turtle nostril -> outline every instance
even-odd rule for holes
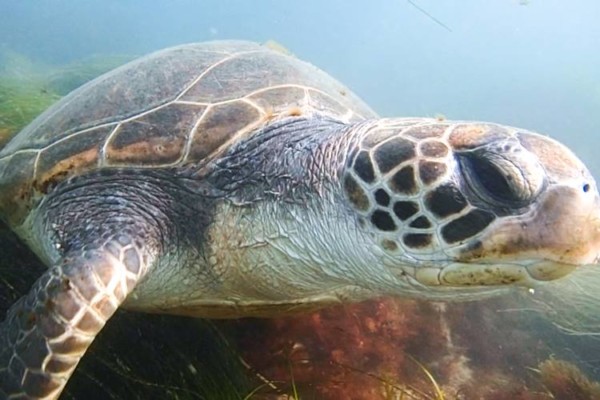
[[[582,188],[583,190],[583,192],[587,193],[590,189],[590,185],[587,183],[585,183]]]

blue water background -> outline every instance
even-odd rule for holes
[[[199,0],[81,0],[24,1],[0,0],[0,48],[10,49],[41,63],[62,64],[92,55],[141,54],[180,43],[218,39],[276,40],[298,56],[319,66],[349,86],[383,116],[431,116],[442,114],[449,118],[486,120],[524,127],[554,136],[572,147],[598,176],[600,172],[597,146],[600,130],[600,2],[595,0],[531,0],[527,2],[516,0],[416,0],[417,4],[449,28],[439,25],[405,0],[334,1],[240,0],[231,1]]]

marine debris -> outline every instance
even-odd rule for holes
[[[411,0],[407,0],[407,2],[421,13],[438,25],[450,32],[452,32],[452,29],[447,25],[420,6],[415,3],[415,2]]]

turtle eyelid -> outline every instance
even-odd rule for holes
[[[545,185],[545,174],[543,169],[531,154],[526,153],[526,150],[508,152],[496,151],[492,148],[479,148],[479,149],[458,153],[459,164],[466,184],[467,192],[471,194],[475,202],[493,209],[510,209],[521,208],[530,204],[537,196]]]

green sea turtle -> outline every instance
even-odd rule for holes
[[[448,121],[424,118],[381,118],[346,88],[316,67],[269,47],[247,42],[223,41],[173,47],[129,63],[86,84],[49,109],[8,143],[0,153],[0,217],[29,245],[49,268],[23,297],[11,307],[0,327],[0,397],[12,399],[56,399],[87,348],[117,308],[208,317],[273,316],[383,295],[418,296],[429,298],[465,298],[512,285],[528,286],[565,275],[577,265],[596,263],[600,248],[600,204],[596,184],[585,166],[566,148],[552,139],[523,130],[489,123]]]

